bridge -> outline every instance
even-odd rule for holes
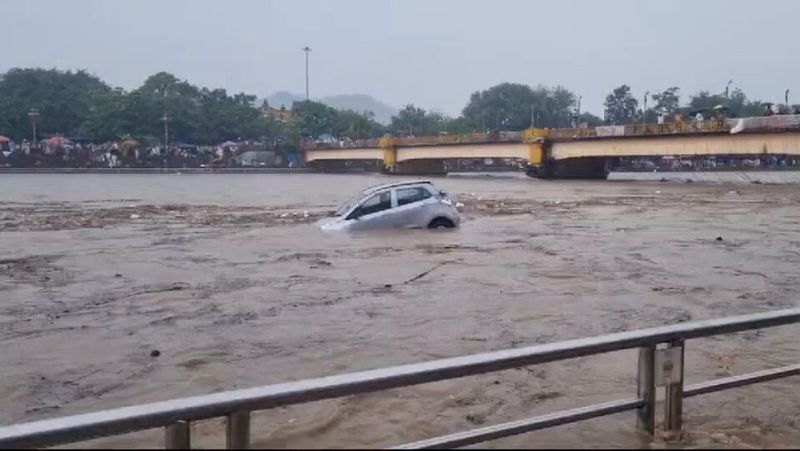
[[[445,174],[447,160],[473,158],[507,158],[518,159],[535,168],[539,176],[557,178],[604,178],[611,162],[618,157],[639,157],[754,156],[772,155],[787,156],[800,155],[800,114],[759,118],[720,119],[681,123],[645,124],[600,127],[589,129],[530,129],[520,132],[477,133],[420,137],[396,137],[329,144],[312,144],[304,146],[306,162],[313,168],[324,171],[342,170],[359,162],[391,174]]]

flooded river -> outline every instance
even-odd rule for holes
[[[800,191],[796,185],[538,181],[527,178],[445,177],[434,181],[463,204],[464,226],[451,232],[409,231],[350,235],[322,234],[312,222],[364,186],[399,179],[373,175],[264,174],[104,175],[2,174],[0,184],[0,425],[166,399],[675,323],[797,306],[800,254]],[[635,395],[636,351],[626,351],[367,395],[277,409],[254,415],[254,445],[280,447],[383,446]],[[684,408],[688,435],[683,446],[787,446],[800,443],[800,392],[796,378],[689,399]],[[688,342],[686,382],[690,383],[798,362],[797,325]],[[647,445],[637,434],[632,412],[494,441],[492,447],[635,447]],[[162,432],[149,431],[89,442],[89,446],[162,446]],[[223,446],[220,420],[194,424],[193,445]]]

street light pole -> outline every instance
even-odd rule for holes
[[[535,125],[535,115],[534,117],[535,109],[535,105],[533,104],[531,104],[531,109],[530,128],[533,129]]]
[[[729,88],[733,80],[731,78],[726,85],[725,92],[725,96],[727,102],[729,99]]]
[[[643,133],[647,132],[646,131],[646,124],[647,116],[646,118],[647,108],[647,99],[649,95],[649,91],[646,91],[644,96],[643,111]]]
[[[309,101],[309,53],[311,52],[311,48],[307,46],[302,49],[305,53],[305,69],[306,91],[306,101]]]
[[[161,119],[164,123],[164,150],[167,152],[169,139],[168,138],[168,122],[170,118],[168,116],[166,112],[165,112]]]
[[[37,143],[36,122],[39,115],[39,112],[37,108],[31,108],[28,114],[31,121],[32,129],[32,136],[33,148],[37,148]]]

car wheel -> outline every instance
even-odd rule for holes
[[[455,226],[453,222],[450,219],[442,217],[438,217],[433,219],[428,226],[429,229],[452,228]]]

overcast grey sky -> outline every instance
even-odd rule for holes
[[[197,84],[264,96],[279,90],[304,92],[303,45],[311,46],[311,97],[339,94],[364,93],[396,106],[411,103],[457,115],[472,92],[503,81],[564,86],[582,95],[584,109],[601,115],[603,98],[615,86],[627,82],[637,96],[678,84],[684,95],[704,89],[720,92],[729,78],[751,96],[779,102],[786,88],[791,88],[796,102],[800,104],[800,0],[550,0],[544,1],[480,0],[179,0],[0,0],[0,72],[12,67],[85,68],[114,85],[133,89],[151,74],[163,69]]]

